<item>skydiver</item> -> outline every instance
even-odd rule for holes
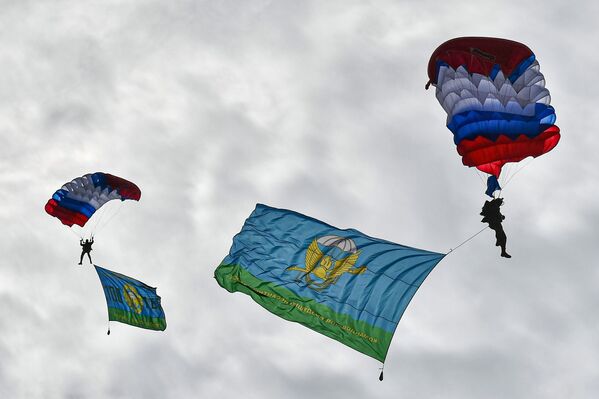
[[[507,258],[512,258],[506,251],[506,244],[507,238],[502,226],[502,222],[506,217],[500,213],[500,208],[503,204],[503,198],[495,198],[490,201],[485,201],[485,203],[480,214],[484,217],[480,222],[487,223],[491,229],[495,231],[496,239],[496,246],[501,246],[501,256]]]
[[[93,236],[92,235],[91,240],[87,239],[84,242],[83,239],[80,239],[80,246],[82,247],[82,251],[80,259],[79,265],[82,265],[83,258],[85,254],[87,254],[91,265],[92,264],[93,264],[90,253],[92,250],[92,245],[94,242]]]

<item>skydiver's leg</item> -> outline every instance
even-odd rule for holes
[[[88,257],[91,265],[92,264],[93,264],[91,257],[90,252],[87,252]]]
[[[501,235],[500,230],[502,230],[502,227],[500,223],[489,223],[489,228],[493,230],[495,233],[496,238],[496,242],[495,244],[496,246],[500,246],[500,239]]]
[[[506,251],[507,236],[506,235],[501,225],[499,225],[499,227],[496,231],[497,242],[501,248],[501,255],[502,257],[511,258],[511,257]]]
[[[505,246],[505,235],[501,227],[502,226],[500,226],[495,229],[496,241],[496,246]]]
[[[84,252],[82,252],[80,258],[79,266],[80,265],[82,265],[82,261],[84,256]]]

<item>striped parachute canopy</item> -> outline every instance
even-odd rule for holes
[[[450,40],[440,45],[431,56],[428,66],[429,83],[436,87],[436,97],[447,114],[447,126],[454,135],[454,141],[464,164],[499,178],[503,165],[510,162],[518,162],[530,156],[537,157],[553,149],[560,139],[560,129],[554,125],[556,117],[554,108],[550,106],[550,95],[534,54],[527,46],[511,40],[479,37],[463,37]]]
[[[95,212],[106,203],[111,200],[118,199],[122,201],[127,200],[132,200],[139,201],[141,195],[141,191],[134,183],[119,177],[110,174],[99,172],[79,177],[65,184],[53,194],[52,198],[45,204],[45,209],[47,213],[59,219],[64,225],[71,226],[75,224],[83,227]]]

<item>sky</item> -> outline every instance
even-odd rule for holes
[[[363,398],[589,398],[599,394],[599,272],[594,259],[599,228],[596,115],[593,104],[599,87],[593,73],[599,64],[593,39],[599,36],[597,2],[449,1],[167,1],[4,1],[0,1],[0,380],[0,397],[7,398]],[[375,237],[431,251],[448,252],[481,230],[479,211],[485,197],[479,174],[462,165],[433,89],[425,91],[427,61],[438,44],[458,36],[504,37],[527,44],[537,56],[556,110],[562,141],[552,152],[525,164],[503,190],[510,260],[501,258],[491,230],[486,230],[449,254],[432,272],[412,300],[397,329],[386,360],[384,382],[378,381],[380,363],[298,324],[286,322],[263,309],[242,293],[231,294],[217,285],[212,275],[257,202],[296,211],[341,228],[354,228]],[[54,191],[75,177],[98,170],[133,180],[143,191],[140,203],[125,203],[97,234],[92,254],[94,263],[158,287],[169,327],[162,333],[112,322],[108,328],[106,304],[97,275],[87,262],[79,267],[79,238],[43,210]]]

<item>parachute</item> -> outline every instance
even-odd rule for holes
[[[554,123],[556,119],[555,110],[550,104],[550,95],[534,53],[524,44],[505,39],[478,37],[463,37],[450,40],[440,45],[433,53],[428,64],[429,81],[426,88],[431,84],[436,87],[436,97],[447,114],[447,127],[453,133],[456,146],[464,165],[473,167],[498,179],[505,164],[520,161],[528,157],[537,157],[551,151],[560,141],[560,130]]]
[[[74,224],[83,227],[97,210],[109,201],[117,199],[122,201],[129,200],[139,201],[141,197],[141,191],[134,183],[119,177],[110,174],[97,172],[79,177],[65,184],[58,190],[53,195],[45,205],[45,209],[48,214],[57,218],[65,225],[72,227]]]

